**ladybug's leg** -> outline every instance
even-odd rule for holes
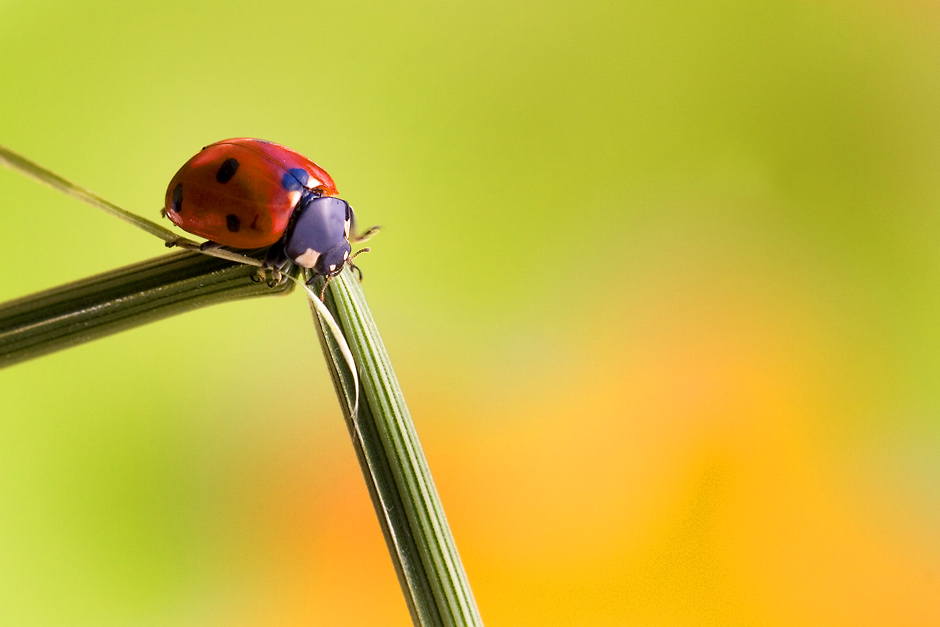
[[[363,233],[357,234],[353,232],[350,233],[349,240],[352,243],[359,243],[364,242],[370,239],[374,236],[381,230],[381,226],[372,226]]]
[[[372,226],[364,232],[356,235],[356,221],[355,214],[351,206],[349,206],[350,230],[348,237],[349,243],[359,243],[364,242],[371,238],[378,233],[381,228],[380,226]]]
[[[283,241],[278,241],[268,249],[263,264],[263,268],[276,268],[283,269],[289,260],[284,251]]]
[[[325,292],[328,285],[333,278],[339,274],[339,271],[328,274],[323,274],[314,270],[313,270],[310,277],[305,283],[308,287],[313,287],[317,278],[322,276],[325,278],[325,282],[320,292],[320,298],[321,302],[324,300]]]
[[[165,240],[164,245],[168,248],[180,247],[185,250],[192,251],[197,251],[202,250],[199,244],[197,243],[182,237],[177,237],[174,239]]]
[[[265,281],[272,287],[281,283],[284,279],[283,277],[289,265],[289,260],[285,254],[282,241],[278,241],[269,248],[263,261],[256,275],[257,282]],[[271,271],[271,278],[268,280],[268,272]]]

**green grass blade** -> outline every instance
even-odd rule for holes
[[[192,252],[180,252],[136,264],[5,303],[0,305],[0,368],[179,313],[214,304],[244,298],[285,293],[293,290],[293,283],[287,282],[273,288],[262,282],[254,282],[257,267]]]
[[[326,304],[341,327],[359,366],[361,392],[358,415],[352,413],[353,382],[335,354],[332,340],[321,331],[320,337],[342,405],[354,446],[415,624],[422,626],[477,626],[482,622],[400,387],[358,282],[348,269],[330,283]]]
[[[171,230],[149,220],[136,215],[108,201],[94,193],[46,169],[25,157],[4,146],[0,145],[0,164],[25,175],[39,182],[108,213],[168,242],[186,241]]]

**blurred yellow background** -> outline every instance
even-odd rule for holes
[[[364,224],[385,226],[362,263],[365,290],[403,386],[486,625],[937,625],[940,610],[940,7],[928,0],[643,2],[306,3],[6,0],[0,3],[0,142],[137,213],[156,218],[172,173],[205,144],[235,135],[260,137],[288,145],[326,167]],[[14,625],[409,625],[409,619],[320,354],[305,302],[298,294],[204,309],[0,371],[0,623]],[[160,241],[13,173],[1,170],[3,301],[165,253]]]

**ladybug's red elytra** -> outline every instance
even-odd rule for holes
[[[277,267],[289,260],[329,279],[338,274],[351,259],[350,230],[354,222],[354,213],[349,204],[336,197],[336,186],[328,173],[311,160],[279,144],[251,138],[234,138],[211,144],[187,161],[171,180],[165,197],[165,215],[175,224],[187,232],[204,237],[219,245],[242,249],[271,247],[264,266]],[[353,236],[352,241],[362,241],[376,231],[371,229],[361,237]]]

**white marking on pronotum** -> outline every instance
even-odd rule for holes
[[[306,268],[313,268],[320,257],[321,253],[309,248],[304,253],[297,257],[293,260],[299,265]]]

